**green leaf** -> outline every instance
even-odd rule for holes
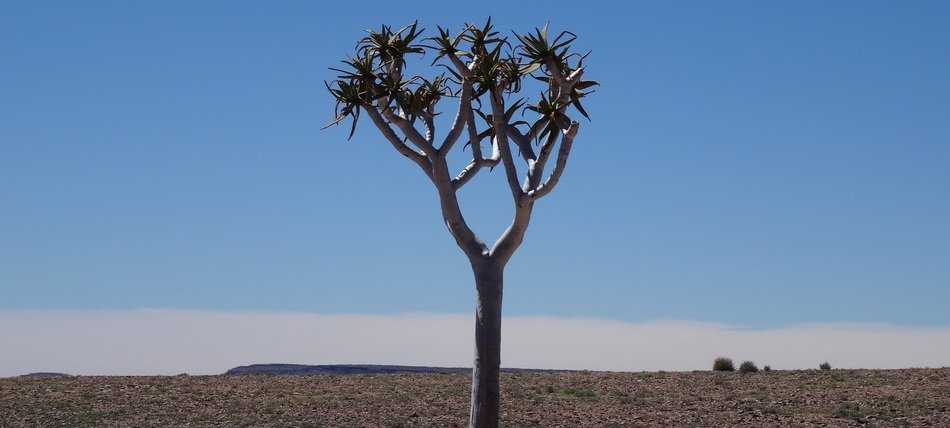
[[[343,113],[345,114],[341,114],[338,116],[333,120],[322,127],[321,130],[323,130],[335,125],[344,119],[348,116],[348,113]]]
[[[598,86],[601,85],[597,82],[593,81],[582,81],[577,83],[574,87],[579,90],[582,90],[587,89],[594,86]]]
[[[573,106],[586,118],[589,120],[591,119],[581,104],[578,98],[575,98],[572,102]]]

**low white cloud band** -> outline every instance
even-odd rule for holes
[[[410,314],[392,316],[372,315],[333,315],[273,312],[222,312],[161,309],[121,311],[0,311],[0,376],[14,376],[42,370],[82,375],[132,375],[219,374],[234,366],[261,363],[336,364],[383,364],[470,367],[473,348],[473,321],[470,315]],[[503,322],[503,365],[507,367],[625,371],[708,370],[716,356],[728,356],[738,362],[748,360],[777,369],[815,368],[827,360],[836,368],[950,367],[950,328],[916,328],[871,324],[812,324],[770,329],[745,329],[727,325],[686,321],[624,322],[594,319],[546,317],[506,317]]]

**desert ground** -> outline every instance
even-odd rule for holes
[[[950,368],[889,370],[809,370],[748,373],[707,371],[622,373],[602,372],[523,372],[502,374],[502,425],[515,427],[950,427]],[[108,377],[86,376],[44,378],[26,377],[0,378],[0,427],[464,427],[468,411],[469,375],[455,373],[424,374],[316,376],[204,376]]]

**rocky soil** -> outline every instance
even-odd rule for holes
[[[776,371],[745,374],[717,372],[641,373],[569,372],[503,374],[502,425],[515,427],[950,427],[950,368],[935,369],[880,370]],[[468,410],[469,376],[457,373],[379,375],[102,377],[25,377],[0,379],[0,427],[94,426],[99,427],[464,427]]]

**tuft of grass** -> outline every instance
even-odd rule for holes
[[[833,417],[837,418],[857,421],[861,421],[866,415],[862,411],[859,405],[855,403],[844,403],[836,408],[832,414]]]
[[[565,395],[573,396],[579,398],[596,398],[596,393],[589,389],[580,389],[570,388],[565,391]]]
[[[724,357],[719,357],[714,360],[713,369],[715,371],[726,371],[730,372],[735,371],[734,363],[730,358]]]
[[[746,361],[742,362],[739,368],[739,372],[742,373],[754,373],[758,372],[758,369],[754,362],[750,361]]]
[[[829,362],[825,361],[819,365],[819,369],[822,370],[831,370],[831,366]]]

